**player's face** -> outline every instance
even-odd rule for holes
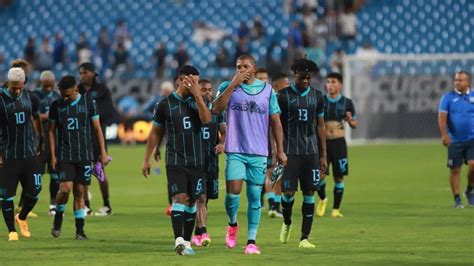
[[[238,72],[242,73],[243,72],[250,74],[251,79],[252,78],[255,77],[256,70],[255,66],[251,60],[249,59],[240,59],[242,60],[237,60],[236,64],[236,68]],[[243,80],[246,81],[248,80]]]
[[[8,81],[8,92],[9,92],[11,96],[16,97],[20,96],[20,95],[24,88],[24,82],[22,81]]]
[[[264,72],[260,72],[256,74],[256,78],[265,82],[269,82],[269,80],[268,73]]]
[[[49,79],[51,80],[42,80],[41,83],[41,87],[43,91],[47,92],[51,92],[53,90],[55,82],[54,81],[54,80]]]
[[[186,92],[189,93],[190,93],[189,86],[186,84],[184,83],[186,82],[184,78],[185,76],[183,75],[181,76],[180,76],[178,80],[179,80],[178,85],[185,89]],[[195,82],[199,82],[199,75],[187,75],[187,76],[192,78]]]
[[[273,89],[277,92],[281,90],[290,86],[290,82],[289,78],[283,78],[274,82]]]
[[[210,102],[212,98],[213,90],[212,86],[211,84],[206,82],[201,84],[201,90],[203,98],[207,101]]]
[[[326,88],[329,94],[334,95],[335,95],[339,94],[341,89],[342,85],[336,78],[328,78],[326,84]]]
[[[311,74],[309,73],[297,73],[295,76],[295,84],[298,89],[306,89],[311,83]]]
[[[73,101],[77,98],[78,94],[78,88],[76,87],[72,87],[74,88],[65,89],[60,91],[61,96],[64,101],[68,102],[68,103]]]
[[[95,73],[91,71],[85,70],[84,68],[80,68],[79,72],[80,78],[80,83],[84,84],[88,84],[92,83],[93,78],[95,77]]]
[[[469,80],[467,75],[463,73],[457,73],[455,76],[454,84],[456,89],[462,91],[466,90],[469,86]]]

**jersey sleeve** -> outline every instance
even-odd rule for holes
[[[39,114],[40,110],[40,101],[38,97],[35,93],[29,92],[30,99],[31,99],[32,113],[35,117],[36,116]]]
[[[439,105],[439,113],[444,112],[448,113],[449,107],[449,94],[445,94],[441,99]]]
[[[222,94],[229,85],[230,83],[230,81],[225,81],[223,82],[219,85],[217,93],[216,98],[220,96],[220,94]]]
[[[54,122],[58,122],[58,100],[57,100],[53,102],[52,103],[49,109],[49,120],[53,121]]]
[[[317,91],[316,98],[317,98],[316,115],[318,117],[324,117],[324,109],[325,102],[323,98],[324,98],[322,93]]]
[[[281,110],[279,106],[277,96],[274,90],[272,89],[271,95],[270,98],[270,113],[269,111],[270,116],[276,114],[280,114],[281,112]]]
[[[347,103],[346,104],[346,112],[351,112],[353,119],[357,119],[356,112],[354,104],[352,100],[348,99]]]
[[[166,121],[167,100],[167,99],[168,98],[165,98],[159,102],[155,105],[153,116],[153,124],[156,126],[164,126],[164,125]]]
[[[96,100],[91,98],[92,97],[88,97],[87,101],[88,103],[88,112],[91,119],[92,120],[96,120],[100,118],[97,108]]]

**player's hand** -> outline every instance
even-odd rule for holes
[[[150,163],[148,161],[144,161],[143,164],[142,169],[142,173],[145,178],[149,178],[148,177],[150,174]]]
[[[108,164],[109,160],[107,154],[105,153],[106,154],[102,154],[100,159],[102,164],[104,167]]]
[[[159,162],[161,159],[161,154],[159,148],[157,147],[154,152],[154,158],[157,163],[159,163]]]
[[[320,174],[321,176],[323,172],[325,177],[325,174],[327,170],[328,165],[327,164],[327,160],[326,156],[321,156],[320,161]],[[321,179],[323,179],[322,176]]]
[[[51,166],[52,170],[56,171],[57,169],[57,160],[55,156],[52,156],[51,159]]]
[[[353,119],[352,113],[348,111],[347,111],[345,115],[345,120],[348,121],[352,121]]]
[[[286,166],[287,164],[287,157],[285,153],[283,152],[279,152],[277,155],[278,160],[281,165]]]
[[[37,156],[39,156],[43,153],[45,146],[42,140],[40,140],[36,149]]]
[[[325,181],[325,179],[327,175],[326,176],[326,171],[323,172],[320,168],[320,181],[321,183],[324,179]]]
[[[250,79],[250,74],[244,71],[240,72],[237,72],[233,78],[231,82],[231,83],[233,86],[237,86],[246,81]]]
[[[225,149],[224,144],[219,143],[219,144],[216,145],[214,149],[215,153],[217,154],[221,154],[223,153]]]
[[[448,135],[444,135],[446,136],[442,136],[442,143],[445,147],[449,147],[449,146],[451,143],[451,141]]]
[[[190,92],[195,98],[202,98],[202,94],[201,89],[199,85],[198,80],[195,79],[191,76],[185,76],[183,77],[184,81],[184,85]]]

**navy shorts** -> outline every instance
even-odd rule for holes
[[[448,161],[447,166],[450,168],[454,168],[461,167],[463,163],[467,164],[467,161],[474,160],[474,139],[468,141],[462,142],[451,143],[449,147],[448,148]]]

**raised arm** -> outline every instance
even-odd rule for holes
[[[244,79],[249,75],[244,72],[237,72],[230,83],[227,87],[222,93],[218,93],[218,95],[216,99],[213,104],[213,113],[219,114],[227,109],[228,104],[232,94],[235,88],[241,84]]]

